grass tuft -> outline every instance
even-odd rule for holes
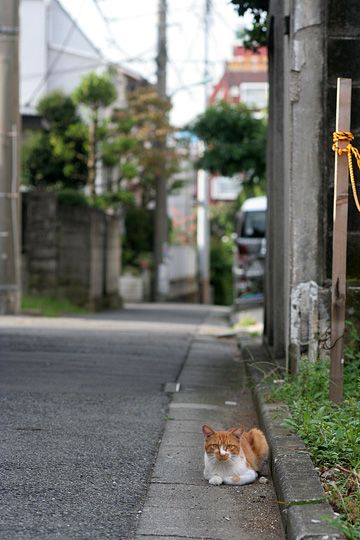
[[[27,295],[22,297],[22,311],[25,312],[36,315],[50,317],[57,317],[65,315],[78,315],[87,313],[87,310],[63,298],[62,299],[58,298],[43,296],[29,296]]]

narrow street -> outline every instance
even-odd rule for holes
[[[121,311],[85,317],[50,319],[34,317],[0,317],[1,379],[0,384],[1,440],[1,486],[0,539],[105,538],[130,539],[134,537],[149,485],[154,464],[167,419],[170,396],[164,392],[164,384],[177,380],[192,348],[192,344],[201,324],[212,308],[207,307],[162,304],[132,306]],[[194,442],[199,445],[198,477],[202,486],[202,456],[201,425],[199,417],[199,434],[194,434]],[[206,353],[214,368],[217,352],[210,345]],[[227,374],[219,369],[222,395]],[[143,522],[141,536],[149,534],[149,522]],[[225,323],[225,309],[217,311]],[[268,488],[268,497],[273,500],[275,496]],[[213,489],[210,496],[218,497]],[[265,535],[264,539],[278,537]],[[174,471],[180,464],[174,463]],[[202,377],[200,369],[196,376]]]

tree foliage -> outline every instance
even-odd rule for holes
[[[73,98],[76,104],[82,104],[90,108],[92,112],[97,112],[100,108],[108,106],[116,100],[116,89],[111,79],[109,74],[104,74],[100,75],[94,72],[92,72],[82,77],[82,78],[80,83],[73,93]]]
[[[252,183],[262,181],[265,175],[266,127],[264,120],[255,118],[252,112],[243,104],[233,105],[221,102],[209,108],[201,115],[195,121],[190,127],[191,131],[204,141],[206,146],[203,156],[198,162],[197,166],[213,173],[219,173],[225,176],[232,176],[240,173],[244,174],[245,181]]]
[[[108,75],[101,76],[94,74],[90,74],[82,80],[72,96],[67,96],[60,92],[54,92],[44,97],[38,104],[38,110],[42,117],[43,130],[28,134],[23,150],[23,170],[26,181],[33,186],[55,187],[60,190],[82,188],[88,184],[93,205],[103,208],[124,204],[128,207],[134,204],[134,196],[142,198],[141,205],[145,210],[155,198],[155,180],[160,171],[169,179],[178,169],[179,158],[175,144],[164,144],[174,134],[169,122],[170,102],[158,96],[153,87],[145,87],[129,93],[127,106],[122,109],[113,109],[111,114],[105,119],[102,109],[112,103],[115,95],[113,86]],[[97,164],[100,159],[109,172],[101,194],[95,194],[95,176]],[[82,112],[85,119],[80,118],[78,110]],[[71,193],[67,192],[66,198],[72,197]]]
[[[109,74],[104,74],[100,75],[94,72],[91,72],[83,77],[80,83],[73,93],[73,99],[76,104],[86,106],[89,112],[89,130],[88,134],[89,148],[87,165],[88,175],[88,188],[93,201],[96,196],[95,182],[97,165],[99,159],[98,146],[99,140],[105,135],[106,131],[100,121],[99,116],[100,110],[105,108],[115,101],[117,95],[115,86],[112,81]]]
[[[52,186],[77,189],[85,185],[87,180],[87,159],[88,155],[87,130],[77,113],[76,108],[70,97],[59,91],[53,91],[39,101],[37,109],[42,116],[43,122],[43,130],[27,134],[23,147],[23,173],[25,182],[35,187]]]
[[[125,216],[125,233],[123,237],[122,252],[122,261],[124,267],[135,267],[140,268],[142,259],[147,259],[151,262],[151,254],[153,247],[154,223],[154,218],[153,211],[142,207],[128,207]]]
[[[190,127],[191,131],[204,141],[205,147],[204,153],[196,165],[213,173],[219,173],[225,176],[231,176],[242,173],[244,178],[242,186],[241,197],[245,194],[249,196],[263,193],[265,180],[266,125],[264,120],[256,118],[251,110],[242,104],[234,105],[221,102],[209,108],[201,115],[195,121]],[[233,293],[232,270],[233,260],[231,234],[234,229],[234,217],[239,205],[239,200],[233,204],[218,205],[211,211],[211,251],[210,255],[211,281],[214,291],[214,302],[221,304],[231,304],[233,299]]]
[[[239,16],[243,16],[247,12],[251,12],[253,19],[253,24],[251,28],[245,29],[241,36],[245,47],[249,48],[255,51],[262,46],[266,46],[267,42],[267,14],[269,7],[269,0],[231,0],[231,3],[235,6]]]
[[[125,178],[129,178],[137,176],[136,189],[140,188],[142,195],[142,205],[145,207],[155,199],[155,186],[156,178],[160,175],[169,180],[171,176],[178,171],[179,161],[179,155],[174,144],[169,144],[169,140],[174,132],[169,121],[170,101],[159,96],[152,86],[143,86],[127,94],[127,108],[115,110],[112,119],[117,137],[110,143],[113,148],[119,147],[123,150],[123,159],[120,163],[120,176],[126,174]]]

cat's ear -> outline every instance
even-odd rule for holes
[[[240,439],[242,435],[244,432],[244,427],[242,426],[234,428],[233,428],[230,430],[229,430],[231,434],[232,434],[239,439]]]
[[[210,427],[206,425],[203,425],[202,428],[203,433],[205,437],[208,437],[214,434],[214,430]]]

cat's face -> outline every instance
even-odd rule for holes
[[[205,437],[205,444],[204,442],[205,451],[209,457],[222,462],[227,461],[233,456],[237,456],[240,454],[241,446],[240,439],[244,430],[242,427],[238,428],[233,428],[227,431],[216,431],[205,424],[202,429]]]

